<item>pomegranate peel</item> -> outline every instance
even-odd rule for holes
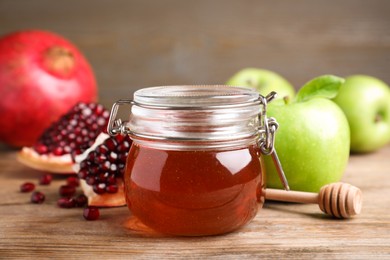
[[[88,185],[85,180],[80,180],[80,185],[83,191],[85,196],[87,196],[88,200],[88,205],[90,206],[103,207],[110,207],[125,206],[126,202],[124,190],[124,185],[123,181],[118,180],[117,182],[118,188],[118,192],[113,194],[111,193],[99,194],[95,193],[92,187],[93,186]]]
[[[27,166],[34,169],[44,171],[61,174],[74,174],[73,167],[72,169],[73,163],[70,155],[60,156],[55,156],[51,154],[41,155],[34,151],[34,149],[30,147],[23,147],[21,151],[17,155],[18,161]]]

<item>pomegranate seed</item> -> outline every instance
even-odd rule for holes
[[[79,185],[79,180],[78,178],[74,176],[71,176],[67,178],[67,185],[74,186],[74,187],[78,187]]]
[[[106,161],[102,164],[100,164],[100,168],[101,167],[103,171],[108,171],[111,167],[111,163],[108,161]]]
[[[31,198],[31,202],[37,204],[41,204],[43,203],[45,199],[45,195],[42,192],[36,191],[32,193]]]
[[[93,191],[98,194],[102,194],[105,193],[106,189],[106,187],[104,183],[100,183],[102,184],[94,185],[93,186]]]
[[[107,156],[105,154],[101,154],[95,157],[95,162],[96,164],[100,164],[104,163],[107,159]]]
[[[115,174],[110,174],[112,175],[108,176],[107,181],[106,180],[107,184],[112,185],[112,184],[116,184],[116,179]]]
[[[54,155],[59,156],[64,154],[64,151],[62,147],[56,147],[52,152]]]
[[[96,109],[95,110],[97,115],[98,115],[102,114],[105,110],[103,106],[99,104],[96,104],[95,108],[96,106]]]
[[[117,153],[113,152],[111,152],[110,151],[109,156],[108,158],[111,163],[115,163],[118,158],[118,157]]]
[[[100,170],[98,165],[94,165],[89,168],[91,174],[95,175],[99,173]]]
[[[118,169],[118,166],[115,164],[111,164],[110,167],[110,172],[111,172],[115,173]]]
[[[107,147],[103,145],[102,145],[98,147],[97,148],[97,152],[103,154],[105,154],[109,152],[109,151],[108,147]]]
[[[76,191],[76,188],[74,186],[68,185],[62,185],[61,187],[60,185],[59,192],[60,196],[65,197],[70,197],[74,195]]]
[[[85,206],[88,202],[88,198],[83,194],[80,195],[76,197],[75,196],[76,205],[77,207],[81,207]]]
[[[119,162],[123,163],[124,165],[125,163],[127,158],[128,152],[121,154],[119,154],[119,159],[118,157]]]
[[[117,145],[117,142],[114,140],[116,139],[110,138],[108,139],[107,139],[104,143],[110,151],[114,151]]]
[[[77,203],[75,199],[71,198],[61,198],[57,201],[57,205],[62,208],[73,208],[76,206],[76,202]]]
[[[110,185],[106,187],[106,192],[111,193],[116,193],[118,190],[118,186],[114,184],[113,184],[111,185]]]
[[[78,177],[81,179],[86,179],[88,175],[88,170],[87,170],[84,168],[82,168],[78,173]]]
[[[48,147],[46,145],[38,143],[38,144],[35,145],[34,148],[35,151],[40,154],[44,154],[48,152]]]
[[[87,155],[88,162],[89,161],[95,161],[95,157],[97,156],[97,152],[93,151],[91,152]]]
[[[27,182],[23,184],[20,187],[20,191],[23,192],[30,192],[34,190],[35,188],[35,184],[34,184],[30,182]]]
[[[87,176],[85,180],[86,180],[86,183],[91,186],[92,185],[94,185],[96,181],[96,177],[92,176]]]
[[[102,105],[94,103],[80,103],[77,104],[57,121],[50,126],[40,137],[36,145],[34,145],[34,150],[40,154],[46,154],[51,153],[57,156],[66,154],[70,154],[73,160],[76,155],[80,154],[89,148],[99,134],[104,131],[108,122],[109,113]]]
[[[107,179],[107,178],[109,174],[108,172],[103,172],[105,173],[100,173],[97,177],[98,184],[99,183],[103,184],[102,185],[103,187],[104,183],[106,183]]]
[[[88,130],[84,128],[84,129],[81,130],[81,135],[84,136],[88,136]]]
[[[96,207],[92,206],[89,206],[84,209],[83,215],[86,220],[97,220],[99,218],[100,214],[99,209]]]
[[[79,165],[81,170],[82,169],[88,168],[89,165],[87,160],[82,160],[84,161],[81,161]]]
[[[110,112],[106,110],[104,110],[102,114],[103,117],[105,118],[109,118],[110,114]],[[105,130],[108,128],[104,128]]]
[[[70,144],[69,146],[65,146],[63,150],[65,152],[63,153],[70,154],[72,151],[72,149]],[[74,146],[76,145],[71,145]]]
[[[82,115],[86,116],[87,117],[91,116],[92,114],[92,110],[90,108],[86,108],[82,111]]]
[[[129,142],[124,142],[120,145],[119,146],[119,151],[125,153],[123,152],[128,152],[129,148],[130,150],[130,146]]]
[[[49,185],[51,183],[52,179],[53,178],[51,174],[45,174],[41,176],[40,176],[39,180],[39,184],[42,185]]]

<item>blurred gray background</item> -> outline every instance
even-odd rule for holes
[[[390,0],[333,0],[329,1],[309,0],[199,0],[195,1],[183,0],[98,0],[92,1],[70,0],[63,1],[43,0],[0,0],[0,35],[23,29],[45,29],[61,34],[78,46],[90,62],[95,72],[99,86],[100,100],[104,105],[109,106],[117,99],[131,96],[136,89],[149,86],[175,84],[222,84],[238,70],[247,67],[258,67],[272,70],[281,74],[297,88],[313,77],[328,73],[344,76],[357,73],[372,75],[390,84]]]

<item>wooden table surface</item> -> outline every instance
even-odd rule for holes
[[[132,221],[131,214],[125,207],[102,209],[100,219],[96,221],[84,221],[81,209],[61,209],[56,206],[58,188],[65,180],[57,176],[50,186],[38,186],[48,197],[43,205],[30,204],[29,199],[30,195],[19,192],[19,185],[26,181],[36,182],[41,173],[27,168],[16,161],[16,152],[3,148],[0,154],[0,237],[0,258],[51,258],[55,259],[64,258],[70,259],[87,257],[88,259],[101,258],[111,259],[116,258],[128,259],[139,258],[201,258],[210,257],[224,259],[237,259],[241,257],[287,259],[285,258],[302,259],[324,258],[341,259],[390,259],[390,145],[377,152],[364,155],[352,155],[343,180],[359,187],[363,192],[363,209],[361,214],[349,220],[335,220],[324,215],[316,205],[307,205],[271,202],[267,201],[265,205],[252,222],[236,232],[219,236],[187,238],[183,237],[168,237],[148,232],[140,225]]]

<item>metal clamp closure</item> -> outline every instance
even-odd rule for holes
[[[127,127],[126,121],[124,122],[123,123],[121,119],[116,119],[117,114],[120,106],[124,105],[128,105],[130,106],[134,105],[134,101],[125,99],[124,100],[120,100],[114,103],[112,107],[108,124],[107,128],[107,132],[111,135],[114,136],[118,134],[126,135],[131,133],[131,131],[129,127]]]
[[[271,155],[271,156],[280,179],[285,189],[286,190],[290,190],[287,179],[285,175],[278,156],[276,151],[274,147],[275,143],[275,134],[279,126],[275,118],[272,117],[268,118],[266,112],[267,114],[267,106],[268,102],[272,101],[276,96],[276,92],[272,92],[265,97],[260,95],[260,102],[262,106],[261,114],[260,112],[259,117],[259,127],[258,131],[260,136],[258,145],[261,151],[264,155]]]
[[[266,155],[269,155],[274,152],[274,147],[275,133],[279,125],[278,124],[274,118],[268,118],[267,115],[267,106],[268,102],[272,101],[276,96],[276,92],[271,92],[270,94],[265,97],[264,96],[260,96],[260,103],[262,107],[261,113],[259,115],[259,129],[258,127],[260,138],[259,145],[262,153]]]

